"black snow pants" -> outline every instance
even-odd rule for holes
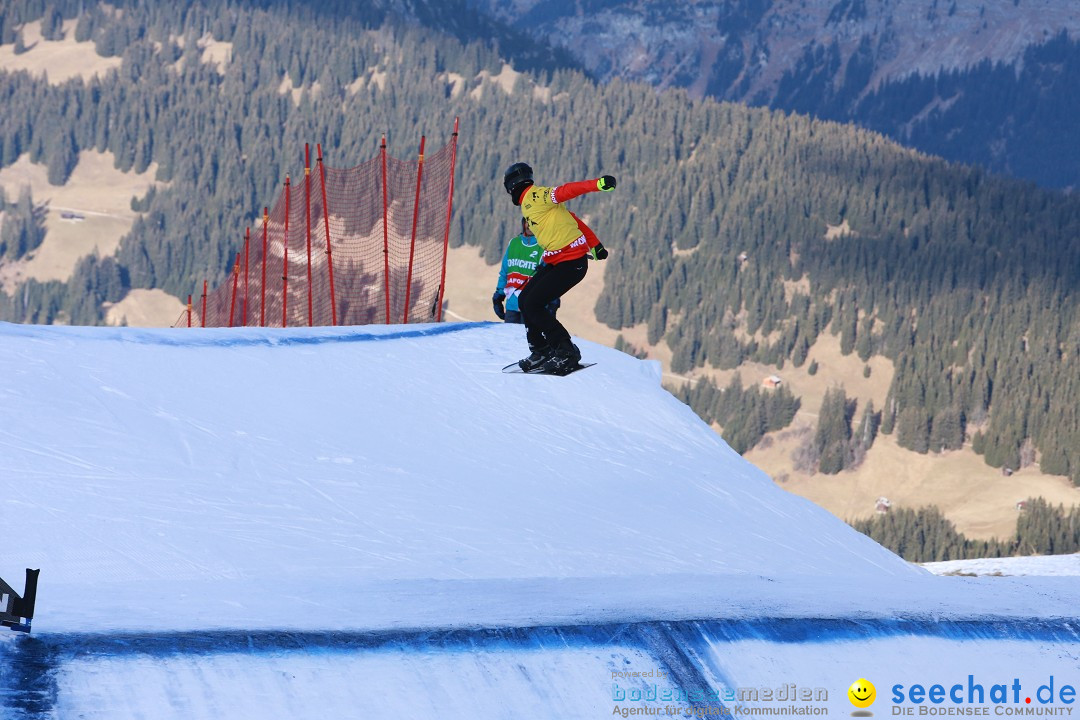
[[[555,348],[566,343],[570,343],[570,335],[547,306],[583,280],[588,270],[587,255],[577,259],[550,265],[542,265],[526,285],[519,296],[519,308],[524,319],[530,349],[535,350],[547,347]]]

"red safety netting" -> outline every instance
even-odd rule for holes
[[[457,138],[456,126],[452,141],[434,153],[425,156],[423,137],[418,158],[408,162],[387,156],[384,139],[379,156],[353,168],[324,167],[319,147],[315,165],[305,162],[305,174],[299,179],[287,179],[283,190],[257,227],[250,228],[229,278],[217,288],[200,294],[173,326],[237,327],[242,326],[288,327],[441,321],[441,312]]]

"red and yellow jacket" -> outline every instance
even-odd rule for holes
[[[598,192],[597,180],[593,179],[550,187],[531,186],[522,193],[520,205],[522,212],[538,242],[544,250],[543,261],[548,264],[554,264],[583,257],[599,242],[592,230],[574,214],[561,205],[561,203],[589,192]]]

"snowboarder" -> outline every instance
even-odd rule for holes
[[[523,324],[522,314],[519,309],[518,298],[522,290],[535,273],[541,262],[541,249],[526,220],[522,218],[522,232],[510,240],[504,253],[496,288],[492,298],[494,313],[507,323]],[[547,307],[554,315],[561,301],[557,298]]]
[[[548,309],[547,304],[564,294],[583,279],[587,272],[587,258],[591,255],[600,260],[606,259],[608,253],[590,228],[561,204],[588,192],[614,190],[617,179],[609,175],[594,179],[547,187],[534,185],[532,167],[520,161],[510,166],[504,173],[504,187],[528,224],[543,251],[543,264],[519,295],[519,305],[526,327],[530,355],[518,363],[524,372],[562,372],[579,364],[581,356],[579,349],[573,344],[569,333]]]

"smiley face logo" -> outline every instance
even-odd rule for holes
[[[849,687],[848,696],[850,701],[856,708],[866,708],[873,704],[876,698],[876,690],[873,684],[864,678],[860,678]]]

